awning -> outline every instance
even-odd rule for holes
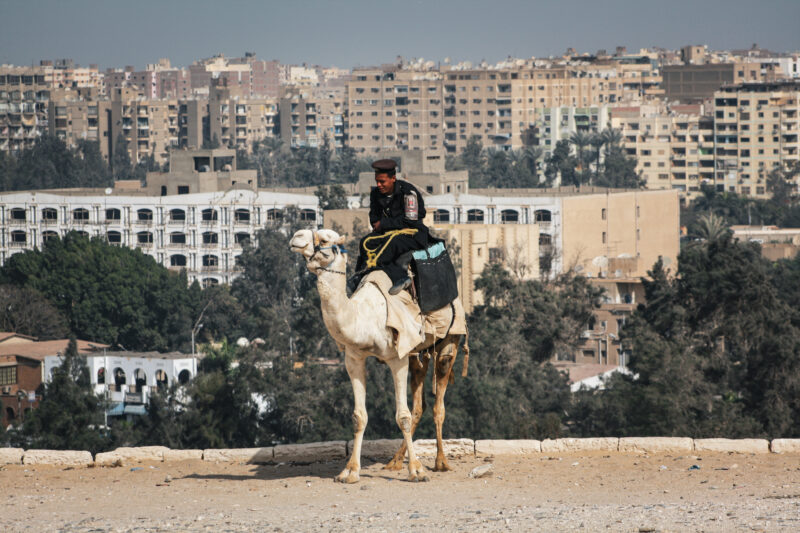
[[[146,409],[144,405],[126,405],[124,408],[124,413],[134,415],[146,415]]]
[[[116,403],[107,411],[107,415],[110,416],[122,416],[124,413],[124,404],[120,403]]]

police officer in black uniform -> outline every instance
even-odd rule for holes
[[[359,246],[359,256],[356,267],[356,274],[348,281],[351,291],[355,290],[363,275],[374,269],[381,269],[389,276],[393,284],[389,294],[396,294],[412,285],[407,271],[411,251],[423,249],[428,246],[428,229],[422,222],[426,213],[422,196],[413,185],[403,180],[396,180],[396,162],[391,159],[381,159],[372,164],[375,174],[376,186],[371,190],[369,219],[373,230],[370,234],[363,238]],[[373,254],[380,252],[375,260],[375,265],[368,265],[368,250]],[[417,230],[398,233],[394,230]]]

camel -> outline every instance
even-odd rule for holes
[[[290,250],[302,254],[310,272],[316,275],[323,320],[330,334],[340,347],[344,347],[346,368],[352,384],[354,396],[353,424],[354,434],[352,453],[344,469],[335,478],[335,482],[356,483],[360,478],[360,459],[363,436],[367,423],[367,412],[365,406],[366,358],[373,356],[386,363],[392,373],[395,390],[395,418],[403,436],[403,442],[395,455],[384,468],[395,470],[402,469],[404,456],[408,452],[408,481],[429,481],[429,475],[415,454],[412,438],[425,408],[423,390],[424,380],[429,364],[429,359],[410,354],[405,358],[401,358],[394,346],[394,331],[386,326],[387,306],[385,298],[378,288],[371,283],[365,283],[348,299],[346,292],[346,273],[347,257],[341,246],[343,239],[334,230],[322,229],[317,231],[307,230],[296,231],[290,242]],[[451,470],[444,453],[442,441],[442,426],[445,418],[444,397],[447,386],[453,377],[453,368],[462,335],[448,335],[434,344],[438,354],[434,368],[435,403],[433,410],[436,432],[437,450],[434,471],[446,471]],[[409,411],[407,403],[407,383],[410,368],[413,398],[413,411]],[[425,341],[414,349],[415,354],[432,347],[435,339],[426,337]],[[465,341],[465,355],[469,351]]]

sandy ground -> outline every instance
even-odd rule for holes
[[[0,488],[4,502],[0,518],[0,531],[130,532],[134,531],[424,531],[800,531],[800,456],[778,455],[705,454],[698,456],[640,456],[619,454],[585,453],[548,456],[451,459],[452,472],[432,474],[429,483],[408,483],[405,472],[382,471],[381,464],[366,462],[360,483],[346,486],[331,481],[344,462],[304,465],[256,465],[202,462],[148,463],[111,468],[81,468],[11,465],[0,468]],[[494,475],[478,479],[467,477],[471,469],[492,462]],[[431,459],[422,461],[431,468]]]

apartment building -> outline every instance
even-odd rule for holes
[[[53,70],[52,66],[22,67],[3,65],[0,68],[0,150],[15,154],[22,150],[33,146],[37,137],[47,130],[48,122],[48,103],[53,85]]]
[[[104,156],[110,160],[117,148],[117,138],[125,138],[131,161],[136,162],[151,155],[160,164],[169,161],[169,148],[179,146],[179,105],[177,99],[167,99],[155,100],[142,98],[134,88],[116,88],[112,92],[105,121],[99,119],[105,127],[100,148]]]
[[[773,169],[785,167],[788,162],[800,160],[800,82],[792,80],[772,83],[746,83],[725,87],[714,93],[714,128],[716,172],[715,179],[718,188],[748,196],[767,197],[767,176]]]
[[[668,102],[678,101],[682,103],[702,103],[703,100],[711,98],[718,89],[724,85],[776,80],[781,75],[779,65],[769,62],[739,60],[730,62],[674,65],[668,65],[661,68],[663,79],[664,94]],[[689,54],[690,60],[700,62],[704,61],[705,55]]]
[[[433,69],[398,64],[379,68],[355,69],[347,86],[349,145],[361,151],[375,153],[384,149],[425,150],[442,148],[453,154],[464,148],[471,137],[477,136],[485,146],[506,150],[522,147],[535,124],[537,109],[566,106],[585,107],[628,101],[642,101],[660,95],[658,71],[649,58],[630,58],[601,61],[584,59],[562,64],[541,64],[520,61],[476,69],[463,65]]]
[[[247,53],[241,58],[225,58],[222,54],[206,59],[196,61],[188,67],[191,87],[194,94],[200,95],[209,91],[212,80],[224,80],[229,88],[236,88],[240,90],[243,97],[279,98],[280,66],[278,62],[274,60],[270,61],[260,60],[252,53]]]
[[[213,150],[174,150],[170,152],[170,173],[148,173],[147,183],[118,181],[113,189],[69,189],[54,191],[27,191],[0,193],[0,265],[15,253],[41,246],[49,239],[77,230],[87,236],[104,238],[111,244],[139,249],[166,267],[177,270],[186,269],[190,283],[196,280],[204,285],[230,282],[239,273],[235,261],[246,241],[251,241],[256,231],[270,220],[280,217],[283,209],[290,205],[298,206],[302,218],[312,225],[317,219],[317,197],[312,195],[258,191],[256,181],[256,171],[237,171],[235,149]]]
[[[303,146],[318,147],[322,144],[326,136],[331,147],[338,150],[345,146],[345,107],[344,92],[337,90],[313,90],[289,86],[283,88],[282,95],[278,105],[280,120],[279,134],[285,144],[294,148]]]
[[[213,81],[209,91],[208,110],[209,140],[217,139],[223,146],[235,146],[239,148],[249,149],[253,142],[275,136],[278,123],[278,103],[276,99],[268,98],[258,98],[247,96],[245,91],[237,86],[231,87],[228,80],[223,78]]]
[[[574,133],[599,133],[610,126],[610,108],[607,104],[602,106],[582,107],[570,107],[540,108],[536,110],[536,118],[534,134],[537,146],[542,147],[544,157],[550,156],[559,140],[568,140]]]
[[[698,194],[702,184],[715,184],[714,166],[715,162],[713,117],[704,115],[703,105],[655,105],[616,107],[611,110],[611,127],[617,129],[622,137],[622,145],[628,155],[637,158],[637,171],[645,180],[647,189],[674,189],[680,191],[681,202]]]
[[[54,89],[51,93],[51,97],[48,103],[48,133],[57,137],[63,141],[70,147],[75,146],[82,140],[97,142],[102,141],[105,130],[104,125],[107,112],[110,108],[108,101],[100,98],[99,91],[96,87],[87,87],[74,89]]]

